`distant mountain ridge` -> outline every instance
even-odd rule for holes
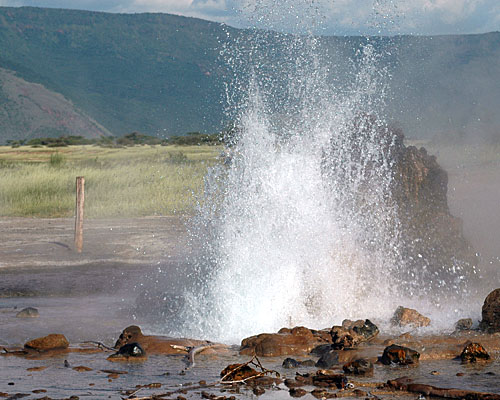
[[[191,131],[212,132],[221,131],[229,122],[224,112],[225,83],[233,77],[219,56],[229,40],[250,40],[250,32],[203,20],[165,14],[121,14],[26,7],[0,7],[0,65],[3,82],[0,88],[0,144],[6,140],[65,134],[77,134],[89,137],[108,134],[120,135],[135,131],[162,137]],[[375,38],[374,45],[395,46],[386,62],[392,76],[388,106],[390,120],[402,126],[408,136],[428,136],[465,137],[478,134],[487,140],[499,138],[500,128],[500,32],[480,35],[460,35],[456,36]],[[29,85],[38,84],[67,102],[63,108],[72,104],[75,119],[65,118],[58,122],[44,114],[13,100],[7,96],[5,82],[15,76]],[[348,61],[366,38],[354,37],[322,37],[322,46],[338,56],[333,60],[340,75],[350,67]],[[17,110],[18,118],[5,117],[13,106]],[[34,120],[41,122],[38,128],[27,123]],[[280,35],[270,33],[270,42]],[[279,76],[280,71],[269,71]],[[278,50],[274,57],[281,57]]]

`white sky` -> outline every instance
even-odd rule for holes
[[[258,25],[275,29],[293,30],[298,20],[302,29],[308,15],[317,20],[322,20],[321,27],[315,30],[329,34],[435,34],[480,33],[500,30],[500,0],[0,0],[0,6],[32,6],[81,9],[99,11],[132,13],[145,12],[164,12],[197,17],[227,23],[234,26],[251,26]]]

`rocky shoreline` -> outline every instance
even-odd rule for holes
[[[220,370],[220,378],[213,382],[201,381],[196,383],[188,382],[176,390],[164,383],[141,385],[133,390],[121,390],[121,399],[184,399],[189,398],[236,399],[243,393],[250,393],[254,396],[270,395],[272,399],[287,392],[290,397],[312,396],[316,398],[414,398],[415,394],[421,398],[484,399],[500,399],[500,390],[491,393],[461,388],[441,387],[418,382],[407,376],[426,363],[444,360],[470,365],[487,365],[499,362],[500,348],[500,289],[496,289],[486,298],[482,311],[482,320],[478,329],[471,329],[471,321],[463,320],[457,321],[455,333],[447,335],[424,335],[417,329],[432,322],[416,310],[401,307],[396,310],[391,323],[409,331],[399,335],[387,335],[368,319],[356,321],[344,320],[343,325],[321,330],[313,330],[305,327],[285,328],[276,333],[265,333],[243,339],[239,347],[198,340],[145,335],[140,327],[133,325],[123,330],[113,347],[97,342],[88,342],[73,346],[62,334],[53,334],[26,342],[22,348],[2,348],[0,360],[18,359],[44,361],[65,358],[72,354],[85,355],[88,360],[100,359],[119,365],[119,369],[101,368],[100,373],[107,373],[110,382],[127,373],[127,369],[139,364],[147,364],[151,359],[166,360],[173,356],[183,356],[185,366],[177,374],[185,377],[201,359],[201,368],[210,369],[215,360],[230,360],[230,364]],[[36,309],[19,310],[18,318],[37,318]],[[29,396],[1,389],[0,397],[15,399]],[[93,368],[83,365],[72,367],[66,359],[64,366],[78,372],[91,372]],[[43,374],[46,368],[41,366],[29,372]],[[383,381],[377,379],[381,371],[390,378]],[[43,393],[48,389],[34,389],[32,394]],[[495,372],[489,372],[491,379],[498,379]],[[139,392],[148,390],[151,394],[139,396]],[[79,396],[73,395],[66,398],[75,400]],[[431,375],[439,375],[440,371],[432,371]],[[38,399],[48,400],[52,397],[45,396]],[[264,367],[272,363],[274,368]]]

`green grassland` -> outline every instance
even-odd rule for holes
[[[148,145],[119,148],[105,148],[87,145],[60,148],[0,147],[0,216],[43,217],[70,217],[74,215],[75,199],[75,177],[85,176],[85,216],[90,218],[105,217],[128,217],[181,214],[188,214],[193,212],[197,197],[203,192],[203,179],[208,167],[218,163],[222,148],[218,146],[152,146]]]

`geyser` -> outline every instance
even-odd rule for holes
[[[311,35],[281,35],[255,30],[251,43],[236,42],[224,52],[238,79],[229,86],[229,99],[236,99],[237,104],[230,103],[230,108],[237,110],[236,121],[237,131],[229,163],[212,169],[206,179],[206,190],[191,230],[195,245],[200,249],[195,261],[195,271],[190,278],[193,284],[186,293],[180,333],[234,343],[251,334],[300,325],[321,328],[340,323],[344,318],[373,318],[387,322],[398,305],[413,306],[426,304],[426,313],[443,308],[442,298],[431,296],[432,289],[445,290],[447,277],[454,282],[450,292],[461,293],[464,289],[463,269],[442,268],[439,283],[431,284],[427,267],[419,271],[408,263],[398,205],[393,196],[399,142],[397,134],[389,128],[384,116],[384,102],[389,75],[380,62],[382,53],[366,39],[355,53],[350,74],[339,83],[324,61],[325,53],[318,38]],[[272,22],[282,10],[287,17],[298,10],[311,10],[300,0],[279,5],[266,1]],[[283,62],[275,64],[273,54],[281,52]],[[462,312],[455,307],[449,318],[455,319]],[[262,14],[257,20],[267,20]]]

